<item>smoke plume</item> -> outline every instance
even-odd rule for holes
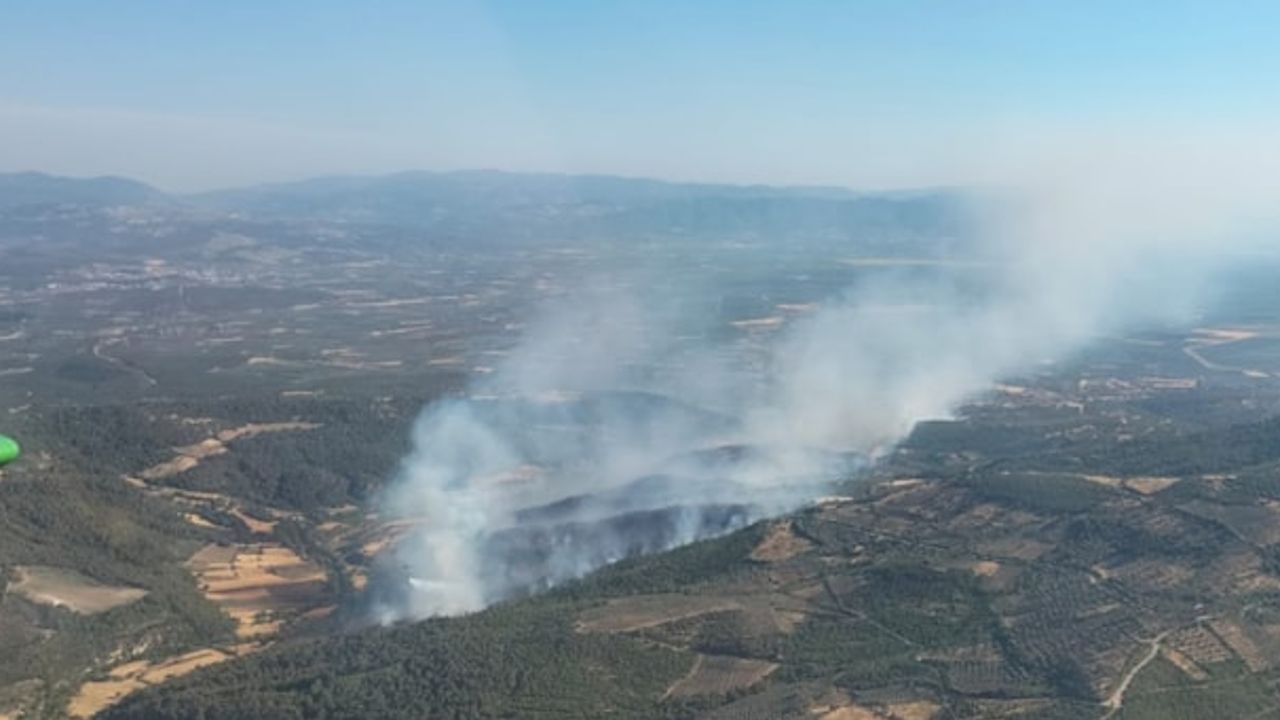
[[[815,311],[791,318],[756,359],[732,337],[705,331],[720,318],[688,316],[699,304],[645,297],[640,282],[612,282],[546,310],[504,364],[473,388],[469,398],[442,401],[425,409],[413,428],[413,450],[384,498],[387,513],[413,521],[415,529],[394,551],[392,575],[402,577],[401,590],[384,598],[383,620],[463,613],[523,592],[563,581],[625,556],[673,547],[800,506],[891,447],[921,419],[945,417],[998,380],[1070,354],[1097,336],[1150,325],[1189,321],[1201,305],[1201,289],[1221,264],[1224,250],[1257,250],[1251,241],[1273,228],[1269,185],[1255,179],[1278,177],[1268,153],[1216,151],[1190,155],[1173,146],[1119,147],[1088,146],[1106,153],[1006,172],[1001,181],[1017,190],[974,195],[981,232],[962,258],[941,258],[925,272],[866,272],[843,294],[825,299]]]

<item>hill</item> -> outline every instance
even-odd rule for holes
[[[204,671],[132,697],[106,713],[106,718],[399,717],[650,717],[654,718],[969,717],[1199,717],[1210,707],[1230,718],[1280,709],[1273,688],[1280,648],[1275,636],[1279,582],[1270,550],[1230,532],[1231,511],[1200,510],[1154,494],[1063,476],[1037,483],[981,473],[954,480],[897,479],[874,483],[855,498],[828,501],[800,513],[662,555],[626,561],[544,596],[503,605],[475,615],[304,642]]]
[[[93,206],[143,205],[162,201],[167,198],[161,191],[138,181],[117,177],[71,178],[35,172],[0,173],[0,209],[49,204]]]
[[[540,233],[567,232],[588,236],[634,237],[659,235],[778,236],[836,241],[859,235],[884,240],[958,239],[965,231],[964,203],[955,194],[946,191],[890,194],[861,194],[838,188],[791,188],[681,183],[605,176],[508,173],[495,171],[413,172],[371,177],[333,177],[207,193],[186,198],[200,206],[248,213],[258,217],[301,218],[428,228],[486,239],[499,234],[523,239]]]

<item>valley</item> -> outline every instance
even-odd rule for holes
[[[1186,325],[1099,336],[1078,352],[991,384],[950,418],[928,420],[875,456],[814,452],[824,476],[764,477],[793,459],[771,447],[741,444],[743,420],[701,404],[712,395],[677,371],[717,347],[711,367],[753,392],[768,390],[775,343],[846,291],[904,273],[978,289],[999,263],[954,258],[905,231],[855,256],[825,238],[765,263],[749,235],[638,233],[635,247],[549,233],[462,249],[441,230],[169,207],[93,208],[54,205],[0,212],[0,245],[17,259],[0,271],[0,430],[21,439],[27,454],[0,478],[0,717],[419,717],[426,706],[439,716],[741,718],[1193,717],[1210,706],[1237,716],[1280,714],[1277,546],[1279,362],[1266,348],[1280,330],[1270,282],[1238,283],[1230,299]],[[406,471],[422,407],[446,405],[499,428],[518,428],[526,463],[483,478],[502,523],[481,542],[479,612],[411,623],[404,614],[431,580],[409,565],[439,527],[439,516],[387,501],[387,488]],[[643,291],[707,321],[679,327],[669,345],[598,387],[525,395],[505,385],[546,308],[578,297],[587,276],[597,299]],[[587,316],[544,363],[572,368],[586,337],[644,338],[652,329],[625,311],[604,324]],[[605,439],[643,436],[658,455],[623,463],[607,485],[581,459]]]

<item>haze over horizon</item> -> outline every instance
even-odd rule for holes
[[[1267,31],[1280,19],[1280,10],[1264,3],[1076,3],[1064,8],[997,1],[962,5],[940,2],[859,5],[739,3],[534,4],[471,0],[380,3],[375,10],[334,3],[222,3],[179,8],[155,1],[117,5],[19,0],[0,9],[0,170],[133,177],[171,191],[194,191],[323,175],[493,167],[509,170],[623,175],[683,181],[819,185],[882,189],[995,182],[1029,165],[1136,142],[1166,147],[1267,144],[1280,95],[1271,87],[1280,59]]]

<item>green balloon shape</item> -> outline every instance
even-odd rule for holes
[[[21,453],[18,443],[11,438],[0,434],[0,466],[3,466],[18,458]]]

